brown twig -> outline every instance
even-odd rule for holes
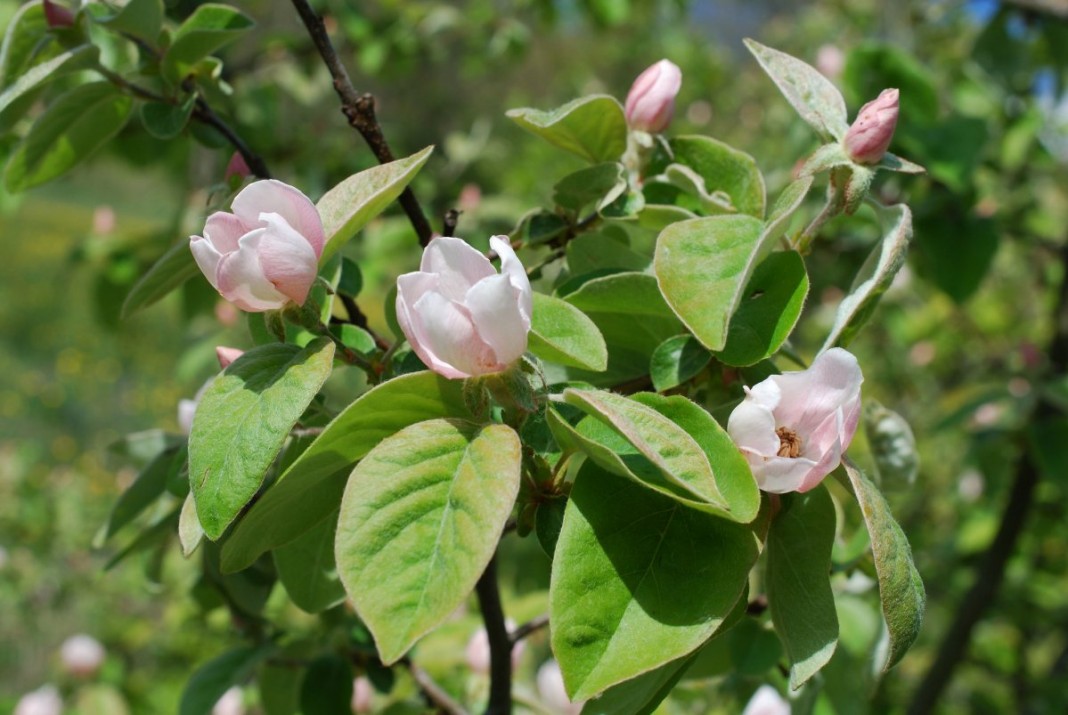
[[[524,623],[517,627],[510,635],[510,642],[514,645],[525,638],[549,625],[549,618],[548,614],[543,614]]]
[[[384,164],[394,160],[394,156],[383,133],[375,112],[376,102],[374,96],[369,93],[359,93],[354,87],[344,66],[340,60],[327,32],[322,19],[310,6],[306,0],[292,0],[292,4],[298,13],[332,78],[335,91],[341,101],[341,110],[350,125],[359,132],[380,163]],[[398,199],[419,239],[420,246],[426,247],[433,236],[432,229],[422,209],[410,188],[405,188]]]
[[[512,711],[511,684],[512,678],[511,665],[511,657],[513,642],[509,636],[501,603],[497,580],[496,556],[494,556],[477,582],[476,591],[488,639],[490,654],[490,692],[486,715],[509,715]]]
[[[262,179],[270,179],[271,175],[264,160],[247,145],[239,135],[216,114],[208,103],[203,98],[197,97],[192,115],[195,119],[205,125],[210,126],[220,133],[243,158],[253,174]]]
[[[455,209],[450,209],[445,212],[443,219],[443,223],[442,236],[455,236],[456,231],[461,212]]]
[[[436,712],[446,715],[468,715],[467,711],[460,705],[420,667],[406,657],[400,661],[409,671],[424,697],[428,705],[434,708]]]

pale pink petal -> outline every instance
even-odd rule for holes
[[[422,296],[411,308],[416,338],[412,348],[427,362],[421,349],[441,362],[453,368],[460,375],[445,375],[449,377],[479,375],[498,371],[504,367],[496,358],[492,350],[481,338],[466,308],[451,301],[438,293],[430,292]]]
[[[818,463],[811,468],[797,488],[797,492],[806,492],[818,486],[826,476],[832,472],[841,463],[842,451],[842,443],[836,439],[833,444],[822,454]]]
[[[236,250],[241,236],[259,226],[259,221],[248,223],[231,213],[219,211],[212,214],[207,218],[203,234],[219,252],[224,254]]]
[[[769,378],[777,384],[783,396],[775,412],[778,424],[788,426],[800,434],[812,432],[822,423],[826,416],[838,409],[851,408],[859,400],[860,388],[863,378],[858,362],[852,354],[840,348],[833,348],[819,355],[808,370],[787,373]]]
[[[625,105],[625,114],[628,125],[633,129],[654,133],[663,131],[670,123],[673,116],[675,100],[681,86],[682,77],[680,69],[673,63],[665,59],[658,62],[645,70],[635,81],[627,97]]]
[[[190,240],[190,249],[199,268],[212,286],[218,290],[218,268],[223,256],[212,244],[207,238],[199,236],[192,236]]]
[[[727,429],[733,441],[741,448],[755,454],[767,457],[776,455],[780,446],[780,439],[776,433],[776,426],[775,418],[770,409],[752,398],[752,390],[748,396],[734,409],[729,417]]]
[[[503,235],[490,237],[489,242],[491,249],[495,251],[501,260],[501,273],[507,276],[513,286],[518,292],[520,309],[525,317],[525,324],[529,331],[533,308],[532,303],[532,290],[526,271],[511,247],[508,237]]]
[[[484,255],[459,238],[447,237],[437,237],[431,241],[423,253],[420,268],[422,272],[437,274],[441,281],[439,289],[444,296],[455,301],[462,301],[469,288],[480,280],[496,274],[496,271]]]
[[[741,715],[791,715],[791,705],[771,685],[762,685],[756,690],[743,711]]]
[[[796,491],[805,483],[812,469],[816,467],[817,463],[810,459],[802,457],[793,458],[787,457],[762,457],[746,453],[749,462],[754,476],[760,489],[770,493],[786,493]]]
[[[259,258],[264,275],[278,290],[299,305],[303,304],[307,298],[308,293],[316,278],[318,269],[318,257],[309,244],[279,215],[272,213],[266,213],[261,215],[267,225],[266,230],[259,244]]]
[[[235,198],[232,205],[232,212],[249,224],[256,225],[262,220],[262,214],[273,213],[280,215],[294,230],[306,238],[317,258],[322,254],[324,242],[324,232],[321,219],[313,202],[304,194],[296,188],[277,180],[261,180],[253,183],[242,190]]]
[[[399,289],[396,304],[397,319],[400,326],[413,350],[430,369],[450,379],[463,378],[470,376],[451,364],[446,362],[434,352],[430,343],[430,339],[423,325],[424,316],[415,310],[415,301],[409,302],[404,298],[400,288],[402,281],[398,280]],[[474,331],[472,326],[470,330],[462,331],[461,335],[465,336]],[[423,297],[436,296],[441,299],[441,296],[433,293],[425,293]],[[400,278],[424,275],[415,273],[405,275]]]
[[[260,243],[266,233],[265,229],[258,229],[243,236],[240,242],[239,249],[226,255],[219,264],[217,275],[217,288],[224,298],[246,311],[257,312],[281,308],[291,300],[276,288],[265,275],[259,259]]]
[[[521,313],[518,292],[507,275],[496,275],[480,281],[468,291],[464,304],[468,310],[482,340],[492,348],[499,363],[509,364],[520,357],[526,350],[530,321]]]
[[[402,301],[408,306],[412,305],[427,292],[440,292],[438,275],[421,272],[412,272],[400,275],[397,280],[398,296],[398,301]]]

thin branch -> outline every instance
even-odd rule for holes
[[[403,658],[400,662],[408,669],[428,704],[436,709],[436,712],[446,715],[468,715],[467,711],[460,705],[423,670],[408,658]]]
[[[264,160],[247,145],[239,135],[216,114],[208,103],[202,98],[198,97],[195,103],[192,115],[195,119],[206,125],[210,126],[220,133],[244,159],[247,165],[254,175],[262,179],[270,179],[271,175]]]
[[[526,622],[515,629],[510,635],[510,642],[514,645],[525,638],[549,625],[549,618],[548,614],[543,614]]]
[[[359,93],[354,87],[344,66],[337,55],[322,20],[305,0],[292,0],[292,4],[298,13],[319,53],[332,77],[334,89],[341,101],[341,110],[351,126],[359,132],[380,163],[384,164],[394,160],[394,156],[377,120],[375,111],[376,103],[374,96],[368,93]],[[410,188],[405,188],[398,200],[406,214],[423,247],[428,245],[434,234],[422,209]]]
[[[443,225],[442,236],[455,236],[457,226],[461,213],[461,212],[455,209],[449,209],[445,214],[443,218]]]
[[[501,603],[497,580],[496,556],[494,556],[477,582],[475,589],[487,634],[490,651],[490,691],[489,700],[485,715],[509,715],[512,711],[511,684],[512,677],[511,664],[512,641],[509,636]]]

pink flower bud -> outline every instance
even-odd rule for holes
[[[221,369],[225,370],[230,364],[242,355],[244,351],[240,349],[222,346],[216,346],[216,355]]]
[[[544,703],[559,712],[569,715],[578,715],[584,706],[582,702],[572,703],[567,695],[560,667],[556,660],[548,660],[538,670],[536,676],[536,683],[539,696]]]
[[[845,56],[841,49],[834,45],[830,44],[824,44],[818,48],[816,62],[816,66],[820,73],[831,79],[837,79],[841,74],[844,68],[845,62]]]
[[[501,257],[501,274],[497,273],[487,257],[460,239],[451,237],[434,238],[424,251],[419,271],[401,275],[398,279],[396,310],[398,322],[414,351],[430,369],[448,378],[462,378],[499,372],[505,369],[526,351],[532,312],[532,292],[526,272],[505,236],[493,236],[489,245]]]
[[[743,711],[742,715],[790,715],[792,706],[778,692],[775,688],[769,685],[762,685],[756,690]]]
[[[354,715],[363,715],[373,712],[373,687],[367,677],[360,676],[354,679],[353,686],[353,694],[351,704],[351,710]]]
[[[86,678],[94,676],[103,664],[106,656],[105,648],[94,638],[85,634],[77,634],[65,640],[61,646],[60,653],[60,659],[65,670],[75,677]]]
[[[863,378],[857,359],[843,348],[833,348],[821,354],[807,370],[774,375],[746,390],[746,396],[728,418],[728,432],[747,460],[760,489],[772,493],[805,492],[817,486],[823,478],[837,467],[856,430],[860,414],[860,388]]]
[[[673,117],[675,98],[679,91],[682,79],[681,70],[673,63],[665,59],[660,61],[643,71],[634,82],[625,102],[625,114],[628,126],[632,129],[652,133],[659,133],[666,129]]]
[[[22,696],[14,708],[13,715],[62,715],[63,702],[55,685],[47,684],[38,689]]]
[[[314,204],[296,188],[275,180],[262,180],[250,184],[235,197],[231,212],[217,212],[208,217],[202,236],[192,236],[190,246],[197,263],[208,280],[224,298],[246,311],[257,312],[281,308],[290,302],[303,304],[315,280],[325,240],[322,223]]]
[[[235,176],[239,181],[251,175],[251,171],[243,156],[238,152],[234,152],[227,165],[224,176],[224,182],[229,183]]]
[[[853,161],[863,164],[873,164],[879,162],[885,154],[892,140],[899,113],[899,89],[886,89],[877,98],[863,106],[842,141],[846,152]]]
[[[75,15],[72,10],[49,0],[43,0],[43,6],[46,22],[49,27],[53,29],[69,27],[73,26],[75,22]]]

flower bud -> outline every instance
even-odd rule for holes
[[[71,675],[81,678],[89,678],[96,674],[104,662],[106,655],[104,647],[94,638],[85,634],[77,634],[66,639],[61,646],[60,657],[64,669]]]
[[[728,432],[747,460],[760,489],[771,493],[806,492],[816,487],[824,477],[836,468],[855,433],[860,417],[860,388],[863,378],[856,358],[844,349],[833,348],[819,355],[808,369],[771,376],[746,391],[746,396],[728,418]]]
[[[43,0],[43,6],[46,22],[49,28],[53,29],[71,27],[75,24],[75,15],[72,10],[49,0]]]
[[[569,715],[578,715],[583,707],[583,702],[572,703],[567,695],[560,667],[556,660],[547,660],[538,670],[536,676],[537,689],[542,702],[559,712]]]
[[[863,106],[842,141],[847,154],[854,161],[861,164],[874,164],[880,161],[885,154],[892,140],[899,113],[899,89],[886,89],[877,98]]]
[[[486,256],[457,237],[440,237],[433,239],[424,251],[419,271],[402,275],[398,278],[396,308],[397,320],[413,350],[430,369],[448,378],[463,378],[503,371],[526,351],[532,313],[532,292],[526,272],[505,236],[493,236],[489,245],[501,258],[501,273],[497,273]]]
[[[251,171],[245,159],[240,153],[235,151],[231,157],[225,170],[224,180],[228,185],[231,180],[236,178],[239,182],[251,175]]]
[[[216,356],[221,369],[225,370],[228,366],[242,355],[244,351],[240,349],[222,346],[216,346]]]
[[[246,311],[257,312],[279,309],[291,302],[302,306],[316,277],[325,239],[322,222],[314,204],[296,188],[275,180],[262,180],[250,184],[235,197],[231,212],[217,212],[208,217],[202,236],[192,236],[190,246],[196,262],[208,280],[224,298]]]
[[[351,702],[351,710],[354,715],[363,715],[373,712],[373,687],[367,677],[360,676],[354,679],[353,686],[353,694]]]
[[[789,702],[784,699],[775,688],[769,685],[762,685],[756,690],[743,711],[743,715],[790,715],[791,709]]]
[[[681,70],[673,63],[665,59],[651,66],[641,73],[634,82],[627,97],[625,105],[625,115],[628,126],[633,130],[657,133],[664,131],[672,120],[675,100],[680,88],[682,79]]]
[[[62,715],[63,702],[55,685],[47,684],[22,696],[14,708],[13,715]]]

